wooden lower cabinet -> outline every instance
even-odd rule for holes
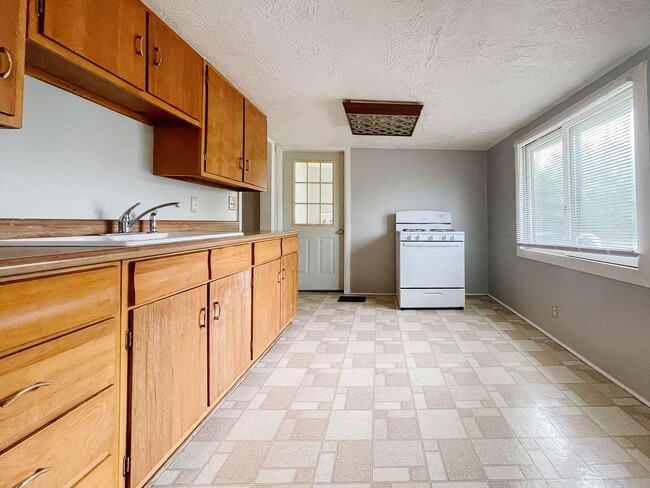
[[[283,256],[281,260],[282,268],[282,292],[281,311],[282,315],[281,324],[282,329],[286,328],[293,319],[297,313],[298,307],[298,253],[294,252]]]
[[[235,274],[222,278],[210,283],[210,306],[209,339],[209,404],[214,405],[247,368],[251,362],[251,273],[250,268]]]
[[[252,359],[256,360],[278,336],[281,318],[281,258],[258,266],[253,268],[253,308]]]
[[[130,399],[130,487],[141,486],[154,472],[177,445],[188,435],[189,431],[207,408],[207,314],[206,305],[208,288],[204,285],[132,310],[130,319],[132,334]]]
[[[62,487],[71,486],[82,478],[112,453],[117,435],[117,420],[115,414],[115,387],[111,386],[38,432],[0,455],[0,469],[3,487],[33,486],[38,487]],[[32,476],[34,481],[25,482]]]

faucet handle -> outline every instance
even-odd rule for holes
[[[150,219],[149,224],[150,226],[149,233],[157,233],[157,219],[156,219],[158,212],[159,211],[155,210],[150,213]]]
[[[119,218],[120,221],[126,217],[129,217],[133,209],[140,205],[140,202],[137,202],[131,206],[126,210],[123,213]]]

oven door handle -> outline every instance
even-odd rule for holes
[[[402,247],[461,247],[463,243],[454,243],[432,242],[422,242],[418,243],[412,242],[402,242]]]

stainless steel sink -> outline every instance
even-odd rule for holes
[[[0,247],[44,246],[53,247],[128,247],[171,243],[230,237],[243,236],[243,232],[202,233],[196,232],[140,233],[133,233],[62,237],[16,239],[0,240]]]

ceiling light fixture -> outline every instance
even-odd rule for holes
[[[413,133],[423,107],[423,103],[413,102],[387,101],[353,100],[343,100],[343,105],[353,135],[395,136],[410,137]]]

